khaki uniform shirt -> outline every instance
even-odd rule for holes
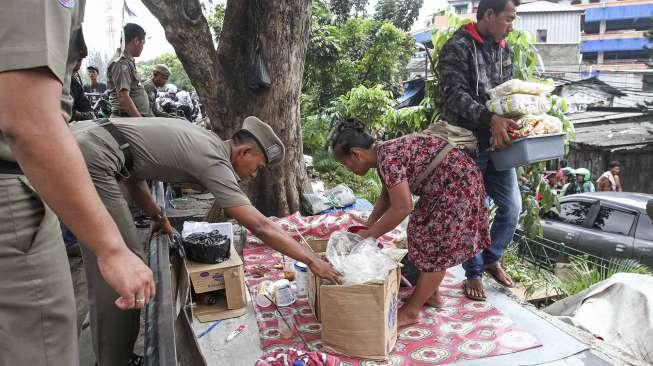
[[[178,116],[162,111],[159,108],[156,104],[157,91],[158,91],[152,80],[153,79],[149,79],[142,83],[147,95],[150,105],[151,110],[153,115],[157,117],[178,118]]]
[[[82,25],[85,4],[85,0],[1,0],[0,6],[0,72],[45,67],[49,69],[52,73],[62,84],[61,113],[65,121],[69,122],[72,112],[73,99],[70,94],[70,83],[74,66],[79,56],[81,48],[85,46],[82,30]],[[0,159],[14,161],[13,156],[2,134],[0,134]],[[24,21],[28,18],[29,22]]]
[[[159,180],[168,182],[193,183],[203,186],[215,196],[216,201],[222,208],[226,208],[249,205],[250,201],[238,184],[239,180],[231,163],[231,150],[229,144],[221,140],[218,135],[208,130],[181,120],[156,117],[157,118],[112,118],[111,120],[129,143],[133,157],[133,166],[130,172],[132,177],[142,180]],[[81,121],[71,124],[72,133],[80,140],[84,133],[90,133],[101,139],[107,138],[107,134],[93,132],[100,127],[93,121]],[[106,143],[107,148],[116,144]],[[116,150],[107,153],[117,154]],[[95,163],[87,161],[87,165]]]
[[[124,53],[117,52],[109,63],[107,70],[107,88],[109,91],[109,99],[112,109],[112,116],[127,116],[126,112],[120,103],[118,97],[118,93],[123,90],[129,90],[129,95],[140,114],[145,117],[153,116],[150,106],[148,97],[138,74],[134,58]]]

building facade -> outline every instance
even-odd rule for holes
[[[646,68],[646,62],[649,58],[647,47],[653,47],[653,43],[646,38],[645,32],[653,27],[653,0],[606,0],[601,2],[572,0],[574,6],[585,11],[583,22],[583,33],[581,37],[581,49],[584,63],[607,66],[599,69],[610,69],[610,66],[620,66],[633,69]]]
[[[527,31],[535,36],[535,44],[544,64],[544,68],[547,73],[557,72],[561,73],[578,67],[580,61],[581,19],[583,10],[572,6],[545,1],[536,1],[520,5],[517,9],[518,16],[515,25],[515,29]]]

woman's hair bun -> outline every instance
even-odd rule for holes
[[[343,132],[347,130],[353,130],[359,132],[365,132],[365,126],[361,121],[354,119],[349,118],[351,119],[340,120],[342,121],[337,122],[335,126],[334,125],[334,130],[339,133]]]

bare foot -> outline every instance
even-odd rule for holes
[[[404,306],[398,310],[397,320],[397,324],[398,328],[401,328],[411,324],[417,323],[419,320],[419,312],[414,312],[409,310]]]
[[[498,262],[497,263],[486,266],[485,269],[498,283],[505,287],[509,287],[510,288],[515,286],[515,284],[511,277],[508,275]]]
[[[485,301],[486,297],[483,286],[482,279],[478,278],[479,279],[466,279],[463,283],[463,291],[466,297],[473,300],[480,301]]]
[[[439,293],[440,292],[435,292],[427,301],[428,305],[437,309],[441,309],[443,306],[443,301]]]

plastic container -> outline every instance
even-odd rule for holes
[[[271,281],[264,281],[259,284],[257,288],[256,303],[259,307],[268,307],[273,304],[270,300],[271,296],[270,291],[270,287],[272,283]]]
[[[308,269],[305,263],[299,262],[295,262],[294,266],[295,272],[295,282],[298,296],[304,297],[308,296]]]
[[[279,280],[274,283],[275,301],[277,306],[282,307],[288,306],[294,303],[296,299],[291,288],[290,281],[285,279],[283,280]]]
[[[277,312],[276,312],[278,324],[278,328],[280,335],[280,339],[291,339],[295,337],[296,333],[295,331],[296,327],[294,316],[296,311],[292,308],[279,308]]]
[[[565,151],[564,144],[563,133],[558,134],[542,135],[531,136],[514,140],[512,146],[502,150],[490,152],[490,158],[496,170],[505,170],[538,162],[560,158],[564,156]]]

